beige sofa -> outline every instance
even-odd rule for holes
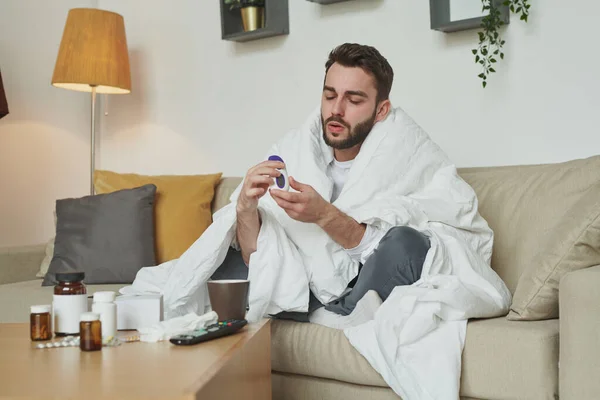
[[[509,321],[505,317],[470,321],[462,360],[461,397],[473,399],[557,399],[600,399],[600,265],[567,274],[560,282],[560,319],[533,321]],[[560,232],[561,224],[546,224],[571,215],[574,207],[566,210],[564,204],[573,204],[573,199],[561,198],[561,184],[566,188],[577,184],[576,180],[593,179],[593,185],[600,185],[600,157],[559,164],[460,169],[461,176],[474,187],[478,195],[481,212],[495,232],[495,244],[492,266],[513,292],[522,274],[535,258],[541,244],[540,226],[551,226]],[[349,343],[342,332],[316,325],[274,320],[272,327],[273,398],[289,400],[302,399],[360,399],[381,400],[398,398],[369,364]],[[44,255],[44,245],[1,250],[0,255],[0,322],[27,322],[28,306],[37,303],[50,303],[52,288],[41,286],[41,280],[34,278]],[[241,178],[224,178],[219,185],[213,205],[214,210],[223,206]],[[91,286],[88,291],[117,289],[119,285]],[[600,253],[600,242],[593,247]],[[587,171],[578,176],[578,169]]]

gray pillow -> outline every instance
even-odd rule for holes
[[[153,183],[136,188],[121,190],[115,192],[79,198],[61,199],[56,201],[57,224],[54,254],[47,273],[41,286],[56,285],[55,273],[60,272],[85,271],[84,284],[131,284],[140,268],[155,265],[154,230],[154,206],[156,187]]]

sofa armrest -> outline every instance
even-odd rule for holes
[[[560,343],[559,391],[561,400],[578,399],[597,399],[600,393],[600,265],[569,273],[562,278],[559,287]]]
[[[5,248],[0,248],[0,284],[4,284],[37,279],[36,276],[40,268],[41,263],[45,255],[45,244],[39,245],[25,246]]]

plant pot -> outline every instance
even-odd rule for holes
[[[241,8],[241,13],[244,31],[252,31],[258,29],[263,28],[265,19],[264,16],[264,7],[249,6]]]

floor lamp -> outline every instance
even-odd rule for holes
[[[63,33],[52,79],[52,86],[78,91],[91,92],[91,140],[90,163],[90,194],[94,195],[94,187],[93,182],[95,166],[95,121],[96,93],[115,94],[126,94],[131,92],[130,66],[123,17],[116,13],[103,10],[86,8],[76,8],[69,11]]]
[[[1,72],[0,73],[0,119],[7,115],[9,113],[8,106],[8,105],[3,84]]]

